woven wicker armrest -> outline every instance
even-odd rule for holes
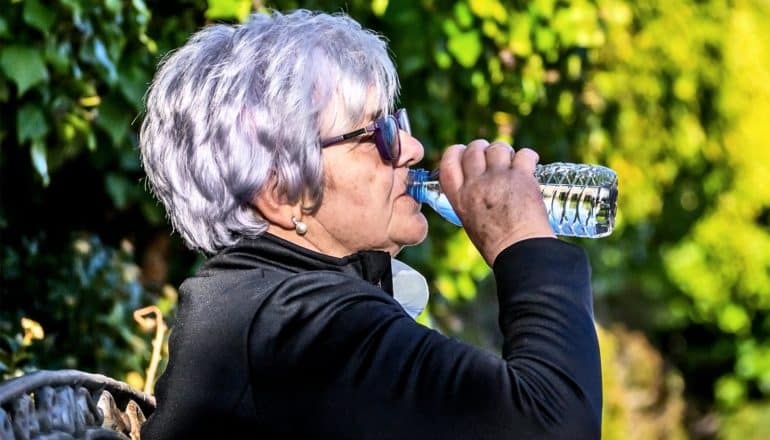
[[[156,407],[154,397],[132,388],[127,384],[102,375],[73,370],[56,370],[35,372],[0,383],[0,440],[45,439],[139,439],[139,428]]]

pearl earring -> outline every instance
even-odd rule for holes
[[[294,217],[292,217],[292,223],[293,223],[295,227],[295,231],[298,235],[303,236],[307,233],[308,229],[308,227],[305,223],[298,220]]]

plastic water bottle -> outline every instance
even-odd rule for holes
[[[608,236],[613,230],[616,211],[617,187],[617,177],[614,171],[604,166],[555,162],[550,164],[537,166],[535,176],[539,182],[550,224],[557,235],[579,237],[598,238]],[[430,172],[423,169],[411,169],[409,175],[407,193],[420,203],[428,204],[445,219],[458,226],[463,226],[440,187],[437,171]]]

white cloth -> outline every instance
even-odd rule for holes
[[[393,287],[394,297],[409,315],[414,319],[424,310],[428,302],[429,296],[429,289],[426,279],[420,273],[401,261],[392,258],[391,265],[393,280]]]

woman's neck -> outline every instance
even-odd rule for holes
[[[271,224],[268,227],[267,232],[278,237],[302,247],[316,252],[335,257],[340,258],[353,254],[356,251],[347,249],[328,235],[322,225],[316,222],[311,225],[315,230],[310,230],[304,235],[300,235],[293,229],[287,229]]]

